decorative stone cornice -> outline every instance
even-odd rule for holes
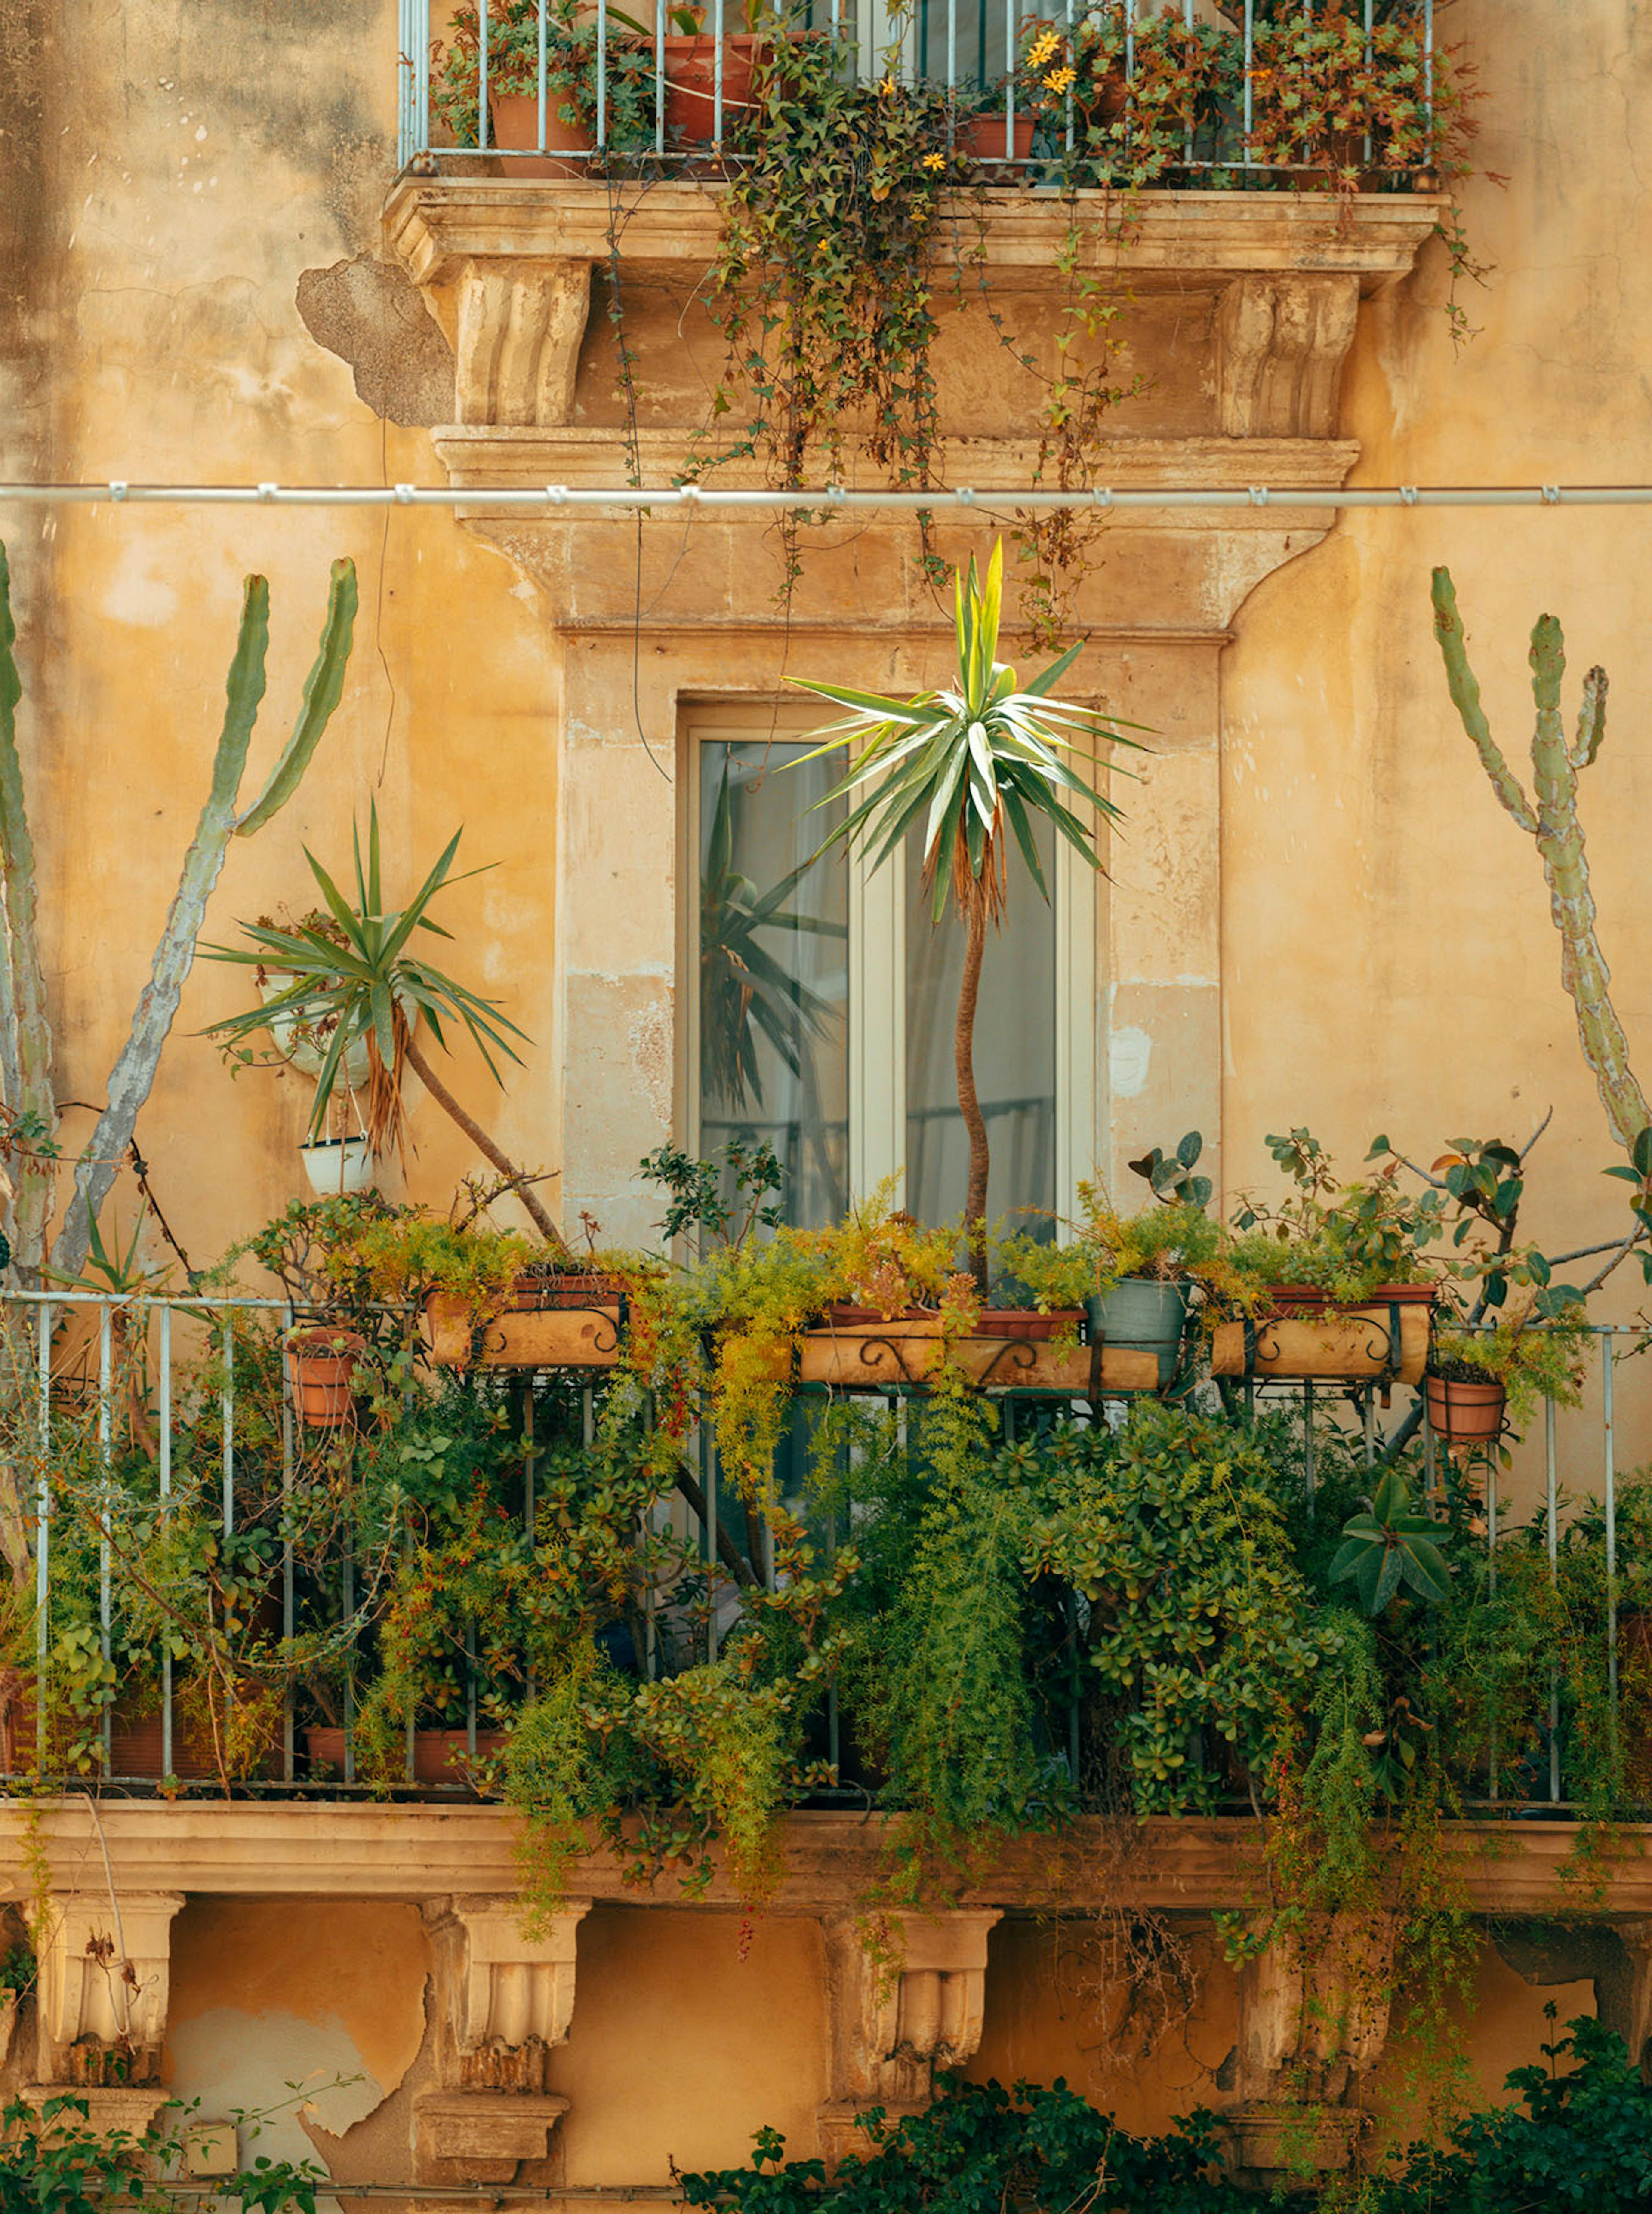
[[[1035,189],[988,192],[978,229],[976,203],[965,198],[942,209],[972,254],[978,245],[988,269],[1047,275],[1075,223],[1095,227],[1098,246],[1137,288],[1156,278],[1167,285],[1259,272],[1350,272],[1367,290],[1407,274],[1422,242],[1435,229],[1443,202],[1425,195],[1196,192],[1064,194]],[[421,287],[449,286],[467,260],[503,257],[551,262],[607,262],[617,241],[625,260],[642,267],[681,262],[708,266],[719,248],[722,187],[713,184],[603,184],[406,177],[397,183],[383,211],[388,245]]]
[[[255,1897],[346,1895],[419,1900],[482,1893],[506,1901],[518,1895],[517,1819],[505,1807],[156,1800],[103,1802],[98,1813],[124,1917],[133,1893]],[[1058,1904],[1075,1914],[1124,1905],[1168,1912],[1250,1908],[1267,1894],[1260,1832],[1253,1820],[1239,1818],[1154,1819],[1133,1826],[1122,1851],[1116,1826],[1086,1817],[1057,1835],[1010,1841],[962,1893],[961,1905],[1039,1911]],[[1576,1912],[1576,1885],[1566,1874],[1578,1833],[1570,1823],[1448,1823],[1441,1832],[1446,1882],[1459,1888],[1468,1911],[1499,1917]],[[787,1819],[782,1837],[786,1868],[772,1911],[811,1916],[851,1910],[875,1888],[885,1849],[884,1821],[857,1813],[804,1813]],[[0,1806],[0,1896],[20,1901],[33,1896],[32,1835],[53,1869],[83,1868],[99,1852],[85,1798],[77,1795]],[[1591,1862],[1590,1914],[1600,1918],[1652,1917],[1652,1826],[1623,1825]],[[593,1850],[569,1872],[580,1897],[634,1905],[682,1906],[682,1894],[669,1877],[643,1889],[627,1884],[618,1856]],[[719,1867],[700,1904],[737,1910],[738,1894]]]

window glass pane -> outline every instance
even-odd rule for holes
[[[745,741],[703,741],[700,747],[699,1150],[711,1159],[731,1141],[771,1144],[786,1175],[782,1197],[786,1220],[811,1226],[837,1218],[847,1208],[847,870],[841,849],[809,862],[842,809],[807,811],[844,773],[840,755],[777,774],[811,749],[810,742],[782,743],[756,737]]]
[[[1055,1207],[1055,916],[1017,857],[1012,857],[1009,906],[1001,928],[988,930],[974,1033],[974,1073],[992,1151],[988,1205],[989,1222],[1012,1216],[1007,1227],[1052,1237],[1049,1212]],[[968,1137],[957,1098],[953,1039],[965,933],[949,906],[938,927],[930,921],[930,896],[923,884],[921,835],[915,831],[906,841],[907,1205],[921,1221],[935,1222],[962,1215],[968,1177]],[[1037,830],[1039,857],[1048,882],[1054,882],[1050,832],[1043,825]],[[1027,1207],[1046,1211],[1043,1218],[1013,1214]]]

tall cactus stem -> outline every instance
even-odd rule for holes
[[[1628,1038],[1610,996],[1610,972],[1599,943],[1583,830],[1578,811],[1578,774],[1597,758],[1604,739],[1608,682],[1604,670],[1592,669],[1586,678],[1576,739],[1568,743],[1562,719],[1561,695],[1566,661],[1560,622],[1545,614],[1533,629],[1529,657],[1536,715],[1532,749],[1535,806],[1527,796],[1493,739],[1468,655],[1450,572],[1441,566],[1432,572],[1435,632],[1444,661],[1451,696],[1499,800],[1520,829],[1534,838],[1550,890],[1552,917],[1562,944],[1562,982],[1573,1001],[1580,1041],[1615,1138],[1627,1151],[1652,1121],[1645,1095],[1631,1068]]]
[[[320,649],[308,681],[295,730],[260,798],[243,818],[236,813],[240,785],[264,691],[269,599],[267,582],[259,576],[248,578],[236,651],[226,682],[226,707],[209,792],[154,957],[150,981],[140,995],[129,1036],[108,1080],[105,1107],[76,1171],[73,1193],[51,1254],[54,1274],[74,1278],[84,1267],[93,1224],[131,1146],[138,1113],[146,1101],[193,963],[206,908],[233,835],[248,835],[269,820],[295,790],[340,696],[352,644],[358,591],[352,563],[334,563]]]

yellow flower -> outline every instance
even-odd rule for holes
[[[933,171],[939,170],[945,167],[945,157],[940,152],[932,152],[923,157],[922,165],[924,168]]]
[[[878,83],[878,93],[881,99],[893,99],[896,89],[893,77],[886,77]]]
[[[1045,89],[1055,95],[1064,94],[1075,81],[1076,72],[1073,66],[1068,65],[1053,72],[1043,80]]]
[[[1040,68],[1056,53],[1062,42],[1055,31],[1045,30],[1029,49],[1026,58],[1028,66],[1035,70]]]

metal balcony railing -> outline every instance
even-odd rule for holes
[[[1362,34],[1366,63],[1396,25],[1419,41],[1428,139],[1434,134],[1437,67],[1434,0],[1056,0],[1043,9],[1019,0],[804,0],[791,8],[744,0],[700,0],[689,8],[644,0],[640,15],[609,0],[400,0],[398,162],[425,173],[533,174],[706,173],[707,153],[730,159],[730,131],[750,103],[752,41],[825,34],[840,43],[845,74],[938,85],[953,96],[960,120],[990,115],[990,130],[970,132],[971,151],[983,174],[1105,185],[1073,93],[1037,99],[1031,118],[1024,63],[1028,31],[1046,25],[1070,54],[1099,31],[1119,46],[1122,93],[1111,127],[1124,174],[1150,122],[1140,100],[1150,45],[1167,13],[1190,34],[1202,26],[1221,48],[1164,181],[1238,188],[1290,183],[1304,170],[1324,170],[1324,156],[1284,160],[1261,143],[1259,120],[1282,89],[1264,57],[1282,23],[1330,24]],[[1339,165],[1423,172],[1434,167],[1435,147],[1387,162],[1367,121],[1340,150]],[[579,129],[562,129],[563,110],[579,111]]]
[[[0,1756],[6,1774],[65,1766],[95,1782],[144,1784],[179,1773],[248,1790],[359,1791],[353,1724],[389,1586],[414,1542],[411,1525],[365,1535],[352,1431],[314,1432],[301,1420],[278,1337],[303,1313],[281,1300],[136,1297],[51,1290],[0,1298],[0,1522],[15,1593],[33,1599],[33,1669],[17,1658]],[[1582,1407],[1557,1412],[1552,1403],[1506,1465],[1493,1453],[1465,1471],[1423,1425],[1420,1477],[1431,1501],[1467,1479],[1479,1504],[1492,1587],[1502,1545],[1541,1546],[1556,1578],[1569,1525],[1604,1529],[1606,1609],[1598,1626],[1616,1713],[1618,1667],[1618,1468],[1626,1432],[1643,1454],[1652,1434],[1652,1371],[1644,1330],[1598,1327]],[[635,1618],[621,1662],[639,1677],[657,1678],[715,1656],[741,1616],[740,1585],[720,1568],[737,1529],[758,1581],[774,1582],[774,1558],[718,1465],[711,1422],[690,1427],[680,1448],[688,1485],[649,1510],[636,1529]],[[520,1466],[490,1543],[535,1545],[538,1476],[552,1450],[590,1453],[611,1372],[584,1367],[535,1378],[474,1368],[464,1387],[508,1424]],[[1405,1414],[1407,1387],[1379,1376],[1359,1385],[1241,1381],[1224,1387],[1233,1416],[1281,1405],[1299,1416],[1302,1483],[1311,1501],[1329,1442],[1373,1464]],[[199,1722],[180,1722],[174,1676],[219,1667],[227,1711],[244,1692],[230,1649],[236,1639],[279,1687],[249,1759],[204,1755]],[[1521,1766],[1520,1805],[1567,1807],[1567,1752],[1557,1680],[1539,1753],[1488,1746],[1464,1788],[1464,1804],[1507,1805],[1510,1767]],[[454,1663],[453,1764],[435,1779],[420,1774],[409,1721],[401,1784],[468,1790],[468,1766],[489,1751],[486,1706],[498,1703],[474,1628],[468,1627]],[[1110,1419],[1117,1405],[1010,1389],[1000,1398],[1006,1442],[1025,1425]],[[776,1467],[779,1491],[799,1493],[817,1398],[798,1397]],[[188,1654],[154,1576],[192,1575],[198,1649]],[[68,1665],[82,1681],[80,1737],[65,1731],[60,1679]],[[423,1390],[418,1368],[390,1361],[379,1370],[381,1393]],[[412,1316],[384,1309],[388,1344],[418,1342]],[[834,1698],[819,1752],[835,1766],[843,1751]],[[847,1531],[828,1515],[811,1534],[828,1557]],[[168,1530],[194,1549],[168,1569]],[[1070,1713],[1069,1757],[1079,1772],[1080,1710]],[[142,1763],[131,1748],[159,1726]]]

